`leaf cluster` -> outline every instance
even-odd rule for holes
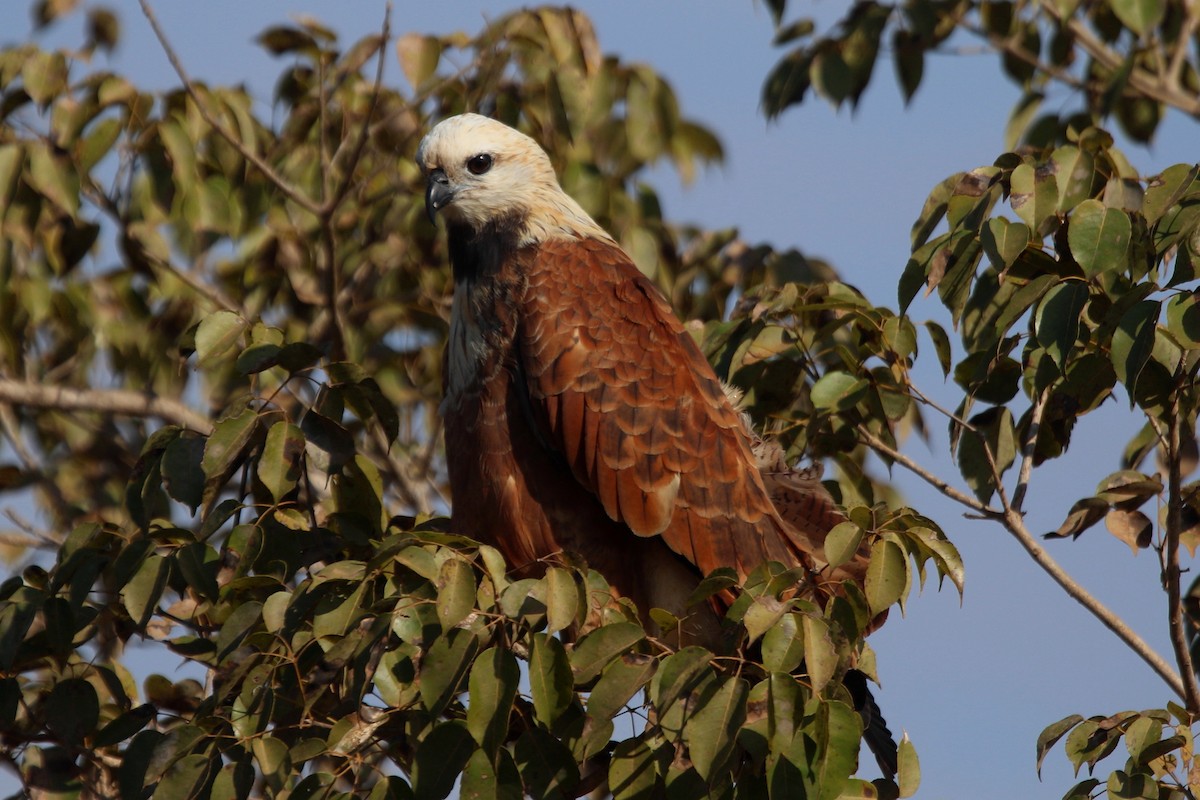
[[[686,316],[717,317],[733,293],[766,275],[824,286],[818,316],[856,309],[855,333],[873,341],[908,336],[891,314],[873,314],[822,266],[739,243],[735,233],[669,227],[643,172],[665,159],[685,178],[722,157],[713,134],[681,115],[670,85],[650,68],[603,55],[587,17],[573,10],[533,9],[495,19],[477,37],[402,35],[397,49],[411,92],[392,90],[372,78],[386,56],[387,30],[346,47],[311,17],[263,31],[257,43],[284,61],[266,117],[243,87],[210,86],[182,76],[179,88],[151,94],[123,76],[26,42],[0,51],[0,423],[13,457],[0,471],[4,490],[31,489],[50,526],[27,531],[35,551],[23,571],[0,584],[0,747],[33,792],[131,797],[278,796],[445,797],[457,784],[463,796],[575,795],[605,782],[616,796],[868,796],[876,789],[854,777],[863,724],[841,679],[851,669],[875,676],[865,632],[933,568],[962,588],[962,559],[930,520],[876,501],[866,488],[836,540],[842,560],[864,543],[878,553],[864,591],[851,586],[822,609],[794,593],[801,576],[767,564],[740,587],[728,573],[708,577],[694,601],[732,600],[720,646],[669,651],[595,573],[567,558],[536,577],[512,577],[495,551],[444,531],[444,467],[437,440],[437,410],[450,281],[442,242],[423,217],[421,178],[411,156],[433,119],[468,109],[485,111],[529,132],[546,145],[568,189],[615,234]],[[807,337],[796,286],[791,300],[713,345],[714,356],[748,381],[775,353],[768,327]],[[838,437],[850,393],[815,385],[811,409]],[[139,676],[142,648],[168,651],[187,665],[186,677]],[[109,47],[121,35],[115,14],[91,8],[88,46]],[[760,416],[783,408],[783,384],[772,376],[750,403]],[[911,743],[903,742],[898,792],[912,794],[920,775]],[[38,3],[45,25],[76,12],[71,3]],[[722,356],[749,337],[759,348]],[[815,337],[836,350],[833,327]],[[652,611],[661,631],[679,622]],[[794,447],[830,453],[797,436]]]
[[[1192,116],[1200,116],[1196,93],[1200,85],[1200,62],[1191,44],[1200,13],[1184,0],[1106,0],[1082,3],[1077,0],[909,0],[903,3],[859,2],[829,31],[820,31],[810,18],[786,21],[787,0],[769,2],[776,28],[775,44],[788,49],[766,79],[761,95],[766,113],[772,117],[803,101],[810,91],[836,105],[856,105],[871,80],[881,54],[891,55],[897,82],[906,101],[911,100],[922,83],[930,56],[963,53],[967,42],[982,42],[999,60],[1003,74],[1023,92],[1013,110],[1007,135],[1010,148],[1022,139],[1038,147],[1060,141],[1068,131],[1080,131],[1113,119],[1133,141],[1150,142],[1168,108],[1177,108]]]

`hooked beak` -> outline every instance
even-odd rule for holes
[[[431,224],[436,222],[436,213],[447,205],[453,200],[454,194],[445,171],[439,168],[430,172],[427,177],[427,188],[425,196],[426,211]]]

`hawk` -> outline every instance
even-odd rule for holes
[[[421,141],[416,159],[427,179],[426,204],[431,221],[440,213],[446,224],[454,290],[445,359],[443,412],[454,529],[480,537],[498,548],[517,571],[533,572],[565,551],[579,555],[643,613],[656,606],[679,617],[682,642],[713,640],[720,620],[712,609],[686,607],[700,577],[720,567],[732,567],[741,578],[769,559],[803,569],[812,577],[807,589],[821,599],[847,579],[865,580],[865,553],[835,570],[824,562],[823,538],[842,518],[820,483],[788,469],[777,446],[756,439],[748,423],[664,297],[607,232],[561,189],[549,157],[533,139],[506,125],[475,113],[442,120]]]

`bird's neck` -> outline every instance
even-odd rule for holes
[[[513,215],[494,219],[479,229],[460,223],[452,223],[448,228],[448,246],[455,284],[486,282],[498,273],[517,249],[521,238],[522,220]]]
[[[518,324],[520,301],[525,289],[525,275],[517,262],[521,257],[519,226],[516,220],[501,220],[480,230],[453,224],[448,228],[448,239],[455,286],[448,343],[448,371],[445,388],[448,402],[486,380],[500,369],[508,356]]]

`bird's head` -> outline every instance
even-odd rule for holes
[[[425,136],[418,149],[417,162],[427,179],[426,208],[432,222],[440,211],[451,222],[477,232],[496,224],[511,225],[517,230],[521,244],[544,240],[556,235],[609,237],[560,187],[549,157],[533,139],[507,125],[477,114],[466,113],[443,120]]]

